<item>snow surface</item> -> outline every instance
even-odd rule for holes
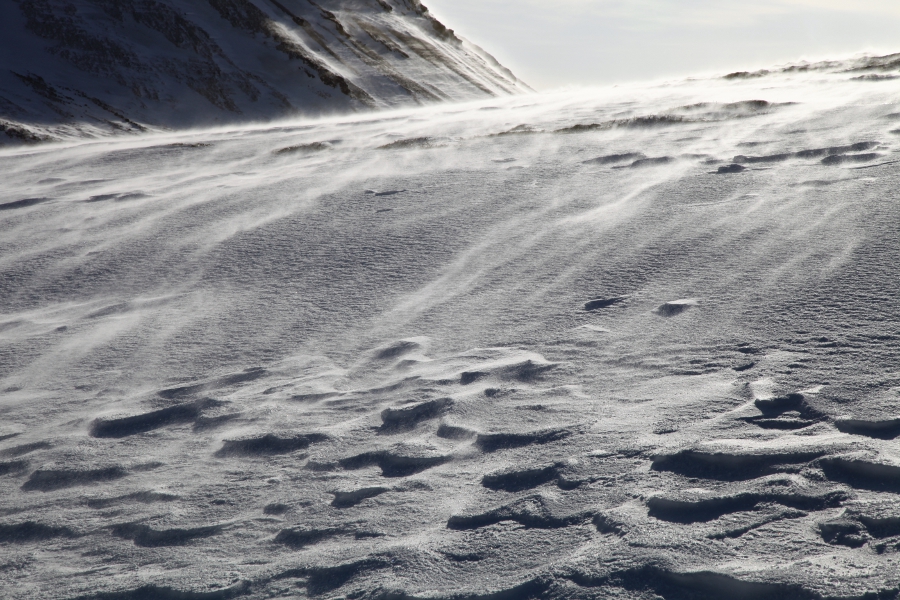
[[[762,74],[507,98],[352,116],[45,145],[0,152],[0,556],[0,596],[20,598],[746,598],[895,597],[900,589],[900,415],[898,135],[900,80],[865,77],[858,61]]]

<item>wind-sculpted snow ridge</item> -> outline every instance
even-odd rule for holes
[[[521,92],[529,89],[497,61],[438,22],[418,0],[174,0],[14,0],[0,5],[0,37],[6,53],[0,68],[0,143],[31,143],[76,137],[243,122],[269,121],[297,115],[312,115],[448,101],[463,101]]]
[[[298,598],[423,599],[621,598],[634,600],[896,598],[900,592],[900,340],[899,150],[900,80],[857,80],[849,68],[628,86],[173,134],[150,134],[0,151],[0,597],[30,599],[229,599]]]
[[[812,72],[841,73],[851,75],[855,80],[864,81],[882,81],[894,79],[900,77],[900,52],[882,56],[864,55],[844,60],[826,60],[815,62],[805,61],[773,68],[754,71],[737,71],[725,75],[725,79],[731,80],[760,78],[775,74],[804,74]]]

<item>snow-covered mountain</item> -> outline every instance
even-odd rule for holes
[[[466,41],[436,20],[418,0],[133,0],[10,0],[0,3],[0,135],[0,142],[41,140],[78,135],[253,121],[452,100],[461,101],[514,93],[528,87],[477,46]]]

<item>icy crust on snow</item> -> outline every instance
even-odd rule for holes
[[[897,82],[860,80],[834,70],[577,91],[355,116],[33,147],[0,152],[0,491],[0,595],[21,598],[431,598],[895,598],[900,590],[899,299]]]
[[[438,21],[416,0],[214,0],[17,0],[0,5],[0,144],[38,142],[74,136],[89,136],[235,122],[269,121],[297,115],[312,115],[397,106],[477,99],[523,91],[529,88],[480,48],[462,39]]]

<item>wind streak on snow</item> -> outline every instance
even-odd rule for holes
[[[4,226],[9,239],[31,239],[24,253],[72,252],[66,248],[82,248],[57,266],[75,268],[92,253],[110,251],[125,240],[160,238],[155,260],[185,260],[196,265],[165,286],[180,289],[202,273],[195,267],[217,252],[224,241],[303,217],[310,210],[326,210],[334,196],[353,197],[366,188],[407,190],[378,204],[389,227],[413,225],[429,217],[464,219],[460,213],[473,211],[470,227],[437,272],[413,262],[418,291],[395,298],[387,323],[396,325],[472,291],[502,270],[507,281],[519,281],[509,292],[538,300],[548,284],[535,284],[534,268],[568,272],[590,260],[591,246],[603,245],[602,232],[658,210],[668,215],[651,229],[632,233],[627,252],[636,253],[672,231],[684,236],[699,213],[666,201],[667,187],[694,178],[706,159],[727,160],[752,141],[767,149],[802,148],[808,135],[784,130],[810,114],[810,129],[820,128],[852,109],[843,81],[820,76],[771,82],[762,90],[750,82],[727,83],[690,81],[674,86],[579,91],[541,97],[518,97],[487,103],[399,112],[353,119],[339,118],[261,128],[224,129],[177,136],[149,136],[133,141],[98,142],[5,155],[12,175],[4,197],[51,196],[41,219],[13,219]],[[817,251],[817,242],[847,207],[832,204],[818,215],[804,209],[805,192],[787,193],[780,182],[769,180],[765,194],[750,197],[737,192],[702,211],[727,233],[723,244],[731,244],[766,223],[803,242],[806,253],[793,252],[783,271],[793,273]],[[612,154],[614,149],[672,158],[670,163],[647,167],[625,163],[607,169],[576,165],[594,154]],[[771,108],[722,122],[719,107],[731,103],[765,98]],[[628,118],[670,114],[691,114],[693,122],[669,125],[628,126]],[[428,149],[375,150],[387,142],[415,138],[434,140]],[[567,127],[609,122],[623,124],[593,133],[551,134]],[[301,155],[276,153],[278,149],[328,141],[328,145]],[[851,122],[834,138],[836,143],[872,137],[854,130]],[[768,254],[784,242],[768,237],[764,248],[745,254],[745,265],[761,252]],[[488,137],[524,124],[531,132],[496,138]],[[359,210],[371,199],[360,196],[340,210]],[[38,184],[40,173],[52,173],[60,182]],[[484,199],[503,194],[505,202],[486,208]],[[720,178],[696,191],[702,195],[724,181]],[[516,158],[512,163],[492,163],[498,155]],[[7,264],[23,254],[6,253],[2,262]],[[843,234],[840,243],[852,248],[852,236]],[[771,271],[765,277],[774,285],[781,277]],[[735,212],[760,218],[734,220]],[[106,195],[111,199],[81,204]],[[778,210],[777,224],[767,221]],[[556,276],[552,286],[566,285]]]

